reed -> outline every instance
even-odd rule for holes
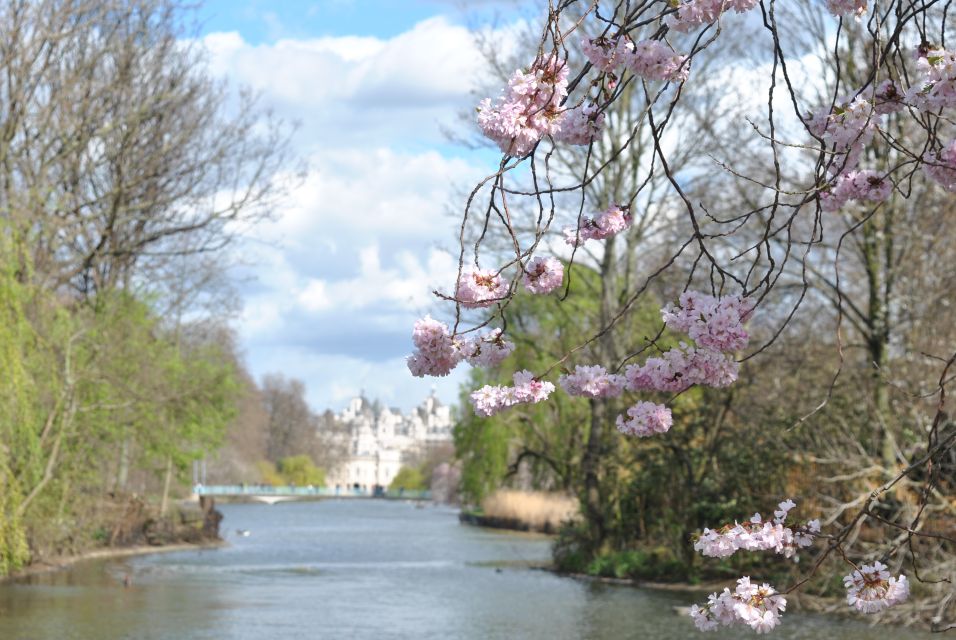
[[[526,525],[528,529],[539,531],[555,531],[565,522],[578,519],[579,513],[578,500],[565,494],[548,492],[501,489],[485,497],[481,502],[481,510],[484,517],[517,522]]]

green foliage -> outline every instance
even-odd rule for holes
[[[11,232],[0,234],[0,576],[14,570],[29,560],[31,550],[38,553],[95,542],[92,532],[98,529],[96,504],[104,488],[122,491],[131,469],[154,480],[157,489],[168,463],[181,474],[190,463],[217,447],[234,412],[238,387],[233,359],[219,345],[187,333],[184,327],[165,327],[148,302],[122,291],[102,292],[88,304],[68,304],[31,282],[24,244]]]
[[[413,467],[403,466],[396,475],[389,487],[390,490],[397,490],[401,489],[413,491],[424,490],[428,488],[427,483],[420,469]]]
[[[258,461],[256,466],[262,480],[266,484],[273,486],[285,486],[289,485],[302,486],[325,486],[325,472],[316,466],[311,458],[307,455],[297,455],[283,458],[276,464],[266,460]]]
[[[325,474],[323,470],[316,467],[310,457],[306,455],[298,455],[284,458],[278,463],[278,470],[284,479],[286,484],[300,486],[325,486]]]

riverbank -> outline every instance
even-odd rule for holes
[[[109,560],[146,555],[195,550],[215,549],[227,546],[227,542],[221,540],[199,543],[175,543],[161,546],[145,545],[130,547],[104,548],[96,549],[74,555],[45,559],[26,566],[6,576],[0,576],[0,583],[17,581],[36,576],[69,569],[80,563],[98,560]]]
[[[20,580],[34,576],[70,568],[81,562],[167,552],[219,547],[225,544],[219,534],[219,526],[223,517],[212,498],[203,497],[196,503],[184,502],[161,517],[154,507],[148,506],[138,499],[133,501],[139,508],[110,524],[110,529],[102,527],[100,531],[99,544],[90,543],[65,553],[34,551],[33,557],[29,563],[5,575],[0,575],[0,582]]]

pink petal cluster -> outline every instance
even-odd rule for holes
[[[568,67],[565,61],[553,56],[544,62],[537,61],[527,73],[517,69],[509,82],[508,91],[493,104],[489,98],[479,104],[477,121],[484,135],[495,142],[504,153],[519,157],[527,155],[543,137],[557,134],[560,129],[560,107],[567,94]]]
[[[855,168],[866,144],[870,142],[877,128],[879,116],[873,104],[860,96],[848,101],[838,102],[830,112],[820,112],[810,115],[807,125],[812,134],[823,139],[834,156],[829,169],[832,173],[838,173]]]
[[[633,45],[627,37],[615,38],[600,37],[595,39],[585,39],[581,41],[582,52],[595,68],[602,72],[609,73],[615,73],[617,69],[627,63],[633,50]]]
[[[771,551],[789,558],[794,556],[799,548],[808,547],[813,543],[814,536],[820,532],[820,524],[818,520],[812,520],[801,526],[785,526],[787,514],[796,504],[790,499],[779,504],[773,521],[765,522],[759,513],[753,515],[748,522],[728,524],[715,530],[705,528],[694,544],[694,549],[707,557],[728,557],[740,550],[751,551]]]
[[[642,401],[628,408],[626,412],[627,417],[619,415],[616,421],[617,430],[626,435],[644,437],[667,432],[672,425],[672,415],[669,407],[651,402]]]
[[[948,145],[942,148],[939,153],[929,153],[925,155],[923,169],[927,176],[946,190],[950,192],[956,192],[956,139]]]
[[[873,170],[853,170],[845,173],[837,178],[831,191],[820,192],[820,200],[821,208],[825,211],[835,211],[840,209],[849,201],[855,200],[875,203],[885,201],[893,191],[893,184],[887,176]]]
[[[906,93],[906,101],[919,109],[934,111],[949,107],[956,106],[956,52],[938,48],[918,48],[917,53],[916,68],[919,75],[917,79]]]
[[[564,232],[566,243],[572,246],[578,246],[590,239],[603,240],[615,235],[630,227],[632,220],[628,206],[613,204],[595,218],[585,217],[578,229],[566,228]]]
[[[559,376],[559,385],[571,396],[581,396],[591,398],[608,398],[620,396],[626,383],[623,375],[608,374],[605,368],[598,365],[588,366],[576,365],[574,373]]]
[[[485,417],[490,417],[505,409],[519,404],[538,403],[548,398],[555,388],[552,383],[535,379],[532,373],[526,370],[517,372],[513,375],[514,386],[500,386],[486,385],[469,396],[476,414]]]
[[[463,307],[472,308],[487,307],[506,297],[509,291],[509,283],[494,271],[486,270],[475,270],[462,273],[458,283],[456,297]]]
[[[646,40],[634,44],[633,50],[626,62],[628,67],[635,74],[650,80],[682,81],[687,79],[689,72],[687,57],[676,53],[664,42],[657,40]]]
[[[433,319],[427,315],[415,323],[412,337],[416,350],[407,359],[407,365],[412,374],[416,377],[431,376],[444,376],[457,366],[462,358],[462,354],[445,324]]]
[[[858,17],[864,15],[867,11],[867,0],[826,0],[827,9],[832,14],[836,16],[851,15]]]
[[[719,298],[698,292],[686,291],[679,297],[679,306],[670,305],[662,309],[662,317],[667,327],[673,330],[684,332],[701,347],[711,348],[720,351],[736,351],[745,347],[750,338],[743,326],[753,310],[752,304],[739,295],[725,296]]]
[[[561,286],[563,279],[563,265],[557,258],[551,257],[544,258],[535,256],[526,266],[523,280],[525,288],[533,294],[547,294]]]
[[[562,113],[558,122],[558,131],[553,135],[556,141],[574,145],[589,145],[600,131],[603,126],[605,115],[599,110],[597,105],[590,103],[580,105]]]
[[[909,584],[905,575],[901,575],[896,578],[891,577],[886,566],[877,561],[872,565],[864,565],[843,578],[847,594],[847,604],[863,613],[875,613],[905,601],[909,594]]]
[[[759,0],[684,0],[678,7],[676,12],[669,17],[667,22],[669,27],[680,32],[687,32],[705,24],[716,22],[723,12],[733,9],[738,13],[742,13],[751,10],[758,4]]]
[[[721,594],[714,593],[709,596],[707,604],[701,606],[695,605],[691,607],[690,615],[693,619],[697,628],[702,631],[716,630],[719,626],[747,625],[758,633],[769,633],[780,623],[781,616],[786,608],[786,598],[778,594],[774,588],[765,583],[759,586],[752,584],[749,577],[743,577],[738,580],[736,588],[733,592],[725,588]]]
[[[680,347],[669,350],[659,357],[648,358],[643,365],[629,365],[625,370],[626,388],[631,391],[656,391],[678,393],[696,384],[720,388],[727,387],[737,379],[739,366],[730,356],[710,348],[695,348],[682,343]]]
[[[873,100],[876,114],[883,115],[899,111],[905,106],[903,102],[905,98],[904,94],[898,86],[891,80],[887,79],[880,83],[874,92]]]
[[[496,366],[506,359],[513,351],[515,344],[503,338],[502,330],[496,328],[482,336],[477,336],[463,342],[460,346],[462,357],[471,365],[477,367],[491,367]]]

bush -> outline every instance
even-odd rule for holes
[[[397,490],[402,489],[412,491],[426,490],[427,488],[422,472],[417,468],[403,466],[390,484],[389,490]]]

